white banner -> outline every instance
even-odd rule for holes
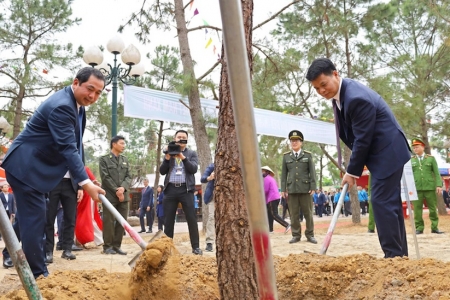
[[[124,91],[124,115],[128,117],[174,122],[184,124],[191,124],[191,117],[188,108],[179,101],[182,100],[186,105],[190,105],[188,99],[178,94],[143,88],[132,86],[125,86]],[[290,131],[296,129],[302,132],[305,140],[325,144],[336,145],[336,137],[334,124],[325,122],[263,109],[254,108],[256,128],[257,133],[263,135],[287,138]],[[205,120],[218,118],[218,108],[219,102],[215,100],[201,99],[201,104]],[[217,127],[212,122],[207,127]]]

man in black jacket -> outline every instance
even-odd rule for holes
[[[160,167],[160,174],[165,175],[164,188],[164,214],[165,218],[164,229],[165,234],[173,239],[175,218],[178,204],[181,203],[187,221],[193,254],[201,255],[202,251],[199,247],[199,236],[197,220],[194,205],[195,179],[194,175],[198,169],[198,158],[196,152],[186,148],[188,133],[184,130],[178,130],[175,134],[175,142],[179,147],[179,151],[172,149],[167,149],[164,159]]]

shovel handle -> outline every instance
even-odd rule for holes
[[[113,214],[116,219],[130,236],[144,251],[146,248],[147,244],[142,238],[130,225],[122,216],[110,202],[105,196],[100,194],[99,198],[102,202],[103,206],[107,208],[109,212]]]

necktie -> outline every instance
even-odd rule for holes
[[[82,160],[83,160],[83,150],[82,137],[83,139],[82,133],[83,133],[82,129],[82,125],[84,114],[84,108],[82,105],[79,109],[78,117],[79,133],[79,154]]]
[[[295,153],[295,157],[297,160],[298,157],[298,153]]]
[[[342,165],[342,157],[340,144],[339,131],[339,123],[336,100],[334,98],[332,104],[333,105],[334,117],[335,124],[337,148],[338,156],[338,164],[340,168]]]

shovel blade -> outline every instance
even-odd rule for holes
[[[136,262],[141,255],[144,251],[145,250],[140,250],[128,263],[128,265],[132,268],[134,268],[136,264]],[[163,236],[166,236],[162,230],[160,230],[147,242],[150,243],[154,241],[154,240],[158,239]]]

